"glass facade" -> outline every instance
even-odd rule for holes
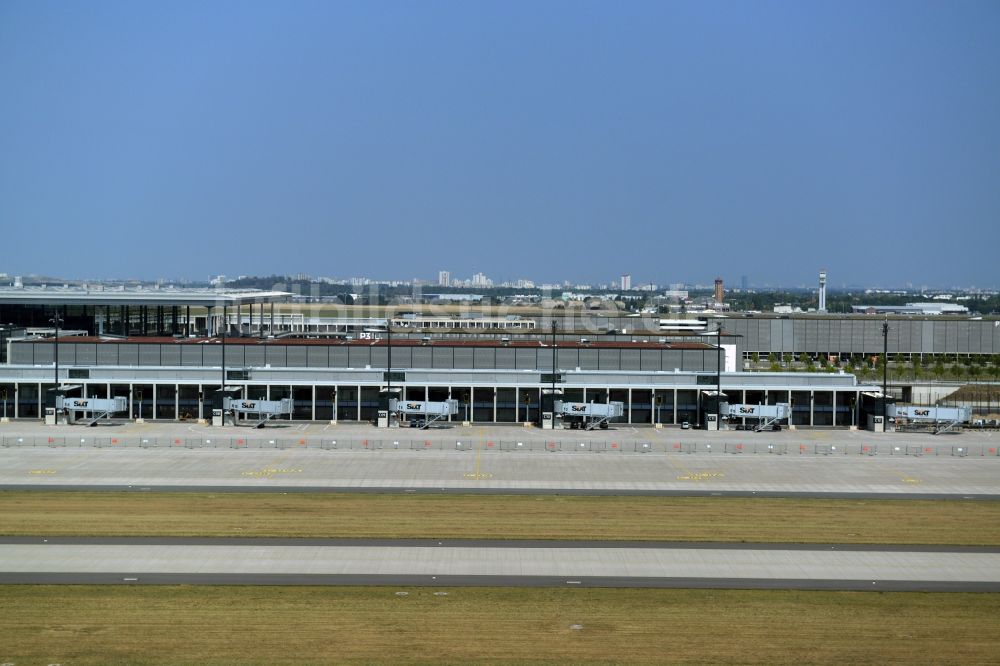
[[[72,395],[101,398],[123,397],[130,401],[129,417],[165,420],[211,419],[212,403],[219,385],[88,382],[80,379],[79,388]],[[428,386],[415,384],[403,387],[405,400],[458,401],[458,415],[449,420],[491,423],[538,422],[540,415],[541,387]],[[342,421],[374,421],[379,403],[378,386],[324,385],[253,384],[238,384],[246,398],[278,400],[291,397],[294,402],[293,420],[327,421],[335,418]],[[619,400],[624,406],[624,415],[620,421],[640,425],[689,423],[698,424],[702,409],[696,389],[655,389],[643,388],[567,387],[562,396],[563,401],[604,403]],[[792,402],[793,414],[792,423],[797,426],[846,427],[856,424],[856,390],[812,390],[788,390],[730,389],[730,399],[748,404],[773,404]],[[7,382],[0,385],[0,409],[6,404],[8,418],[41,418],[51,384],[32,382]]]

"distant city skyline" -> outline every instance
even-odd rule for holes
[[[831,290],[846,285],[1000,286],[995,250],[1000,244],[1000,3],[885,0],[870,3],[604,2],[338,3],[36,3],[14,0],[0,4],[0,244],[0,269],[12,274],[147,279],[249,274],[371,275],[432,280],[443,266],[455,277],[608,284],[629,273],[634,285],[682,281],[709,284],[719,274],[731,285],[814,286],[818,268],[828,268]]]
[[[356,286],[385,285],[397,288],[411,286],[430,292],[436,287],[468,289],[502,289],[599,291],[652,291],[669,294],[681,290],[691,289],[717,292],[721,285],[725,293],[779,290],[818,290],[820,278],[813,284],[804,283],[789,285],[758,285],[749,283],[747,276],[742,275],[738,286],[724,280],[720,286],[714,279],[711,284],[694,281],[676,281],[664,282],[648,280],[632,283],[627,274],[614,279],[588,283],[567,278],[551,282],[537,281],[524,277],[513,279],[494,279],[482,271],[468,277],[452,276],[450,271],[440,270],[436,277],[416,277],[405,279],[374,275],[339,276],[290,273],[270,276],[258,275],[216,275],[199,278],[180,277],[148,279],[134,277],[105,279],[74,276],[13,275],[0,271],[0,285],[13,284],[16,288],[26,278],[57,288],[63,283],[116,283],[140,281],[152,284],[207,284],[218,287],[247,279],[257,280],[269,277],[284,281],[301,282],[323,282]],[[1000,288],[971,285],[850,285],[832,286],[827,282],[829,291],[863,291],[873,293],[926,293],[940,294],[952,291],[959,293],[999,293]]]

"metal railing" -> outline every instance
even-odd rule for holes
[[[0,437],[0,444],[6,448],[214,449],[314,449],[332,451],[416,451],[501,453],[626,454],[660,454],[675,455],[698,454],[729,455],[802,456],[827,456],[1000,457],[1000,444],[944,444],[934,445],[899,442],[856,442],[832,444],[754,441],[742,442],[722,442],[606,439],[597,441],[566,438],[456,439],[271,437],[169,437],[68,435],[64,436],[11,436]]]

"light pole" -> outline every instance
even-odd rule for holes
[[[716,426],[717,430],[721,428],[721,379],[722,359],[721,354],[722,348],[721,344],[723,327],[719,321],[717,331],[717,387],[716,410]]]
[[[554,400],[556,385],[556,357],[557,353],[556,346],[556,338],[557,322],[553,319],[551,322],[552,344],[552,372],[551,376],[552,388],[552,395]]]
[[[55,389],[57,391],[59,387],[59,326],[63,323],[63,319],[59,316],[58,311],[49,321],[54,324],[55,331],[54,336],[55,347],[54,347]]]
[[[387,411],[387,426],[391,427],[392,416],[391,412],[388,408],[392,399],[392,337],[391,316],[387,307],[386,312],[387,350],[387,370],[386,374],[387,380],[387,395],[386,399]]]
[[[888,362],[887,353],[888,333],[889,329],[888,320],[888,316],[886,315],[882,328],[884,344],[883,355],[883,396],[882,401],[883,431],[884,433],[887,425],[887,400],[888,396],[887,389]]]
[[[225,359],[226,351],[226,330],[228,325],[227,318],[227,307],[224,303],[223,307],[223,311],[221,331],[221,371],[222,373],[221,378],[222,382],[220,388],[224,398],[226,379]]]
[[[555,407],[556,385],[557,352],[556,341],[556,333],[558,326],[553,316],[551,323],[552,343],[552,364],[551,379],[550,410],[551,426],[555,428],[556,411]]]

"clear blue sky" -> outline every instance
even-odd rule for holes
[[[492,277],[607,281],[629,271],[635,282],[735,280],[746,274],[752,284],[813,284],[820,267],[830,270],[830,283],[1000,286],[1000,1],[587,2],[583,1],[143,2],[1,0],[0,19],[0,272],[78,277],[168,277],[302,272],[334,276],[434,277],[440,268],[464,278],[479,270]]]

